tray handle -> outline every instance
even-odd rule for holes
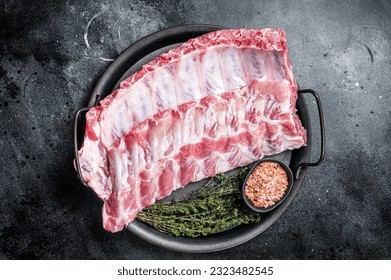
[[[316,166],[320,165],[323,161],[325,156],[325,137],[324,120],[322,107],[321,103],[320,98],[316,91],[311,89],[304,89],[298,91],[298,94],[308,93],[312,94],[315,98],[319,116],[320,128],[320,136],[321,140],[320,147],[320,155],[319,159],[315,162],[306,162],[300,163],[294,172],[295,176],[295,180],[297,179],[300,172],[301,168],[308,166]]]
[[[96,98],[94,105],[91,107],[86,107],[79,109],[76,113],[74,121],[73,131],[74,145],[75,167],[79,178],[83,185],[88,186],[87,182],[84,179],[81,170],[80,163],[78,155],[79,144],[78,143],[78,129],[79,117],[82,112],[86,112],[90,110],[93,107],[97,106],[100,100],[100,95],[97,95]],[[82,143],[84,139],[84,134],[83,136]],[[85,123],[83,123],[83,128],[85,125]]]

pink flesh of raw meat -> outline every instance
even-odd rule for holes
[[[288,56],[284,30],[278,29],[248,30],[241,29],[237,30],[223,30],[210,33],[191,40],[158,57],[146,65],[140,70],[121,83],[121,87],[103,100],[100,105],[91,109],[86,116],[86,136],[82,147],[78,154],[84,179],[103,201],[109,198],[113,189],[107,156],[107,149],[120,139],[137,124],[145,120],[152,118],[155,114],[193,100],[226,92],[230,92],[243,86],[250,85],[254,79],[262,78],[271,81],[278,81],[287,80],[292,87],[296,86]]]
[[[261,79],[234,91],[218,94],[189,102],[159,113],[152,118],[137,124],[123,137],[115,142],[108,150],[113,191],[110,197],[104,202],[103,213],[103,222],[105,229],[114,232],[119,231],[136,217],[137,213],[157,200],[168,196],[172,191],[188,184],[250,163],[267,155],[276,154],[286,150],[296,149],[306,144],[306,133],[297,116],[295,106],[297,95],[297,88],[288,81],[272,81]]]

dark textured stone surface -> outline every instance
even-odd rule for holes
[[[390,186],[391,92],[391,28],[391,6],[389,1],[341,1],[337,3],[306,1],[263,1],[164,1],[164,5],[157,1],[90,1],[82,5],[77,1],[37,1],[13,0],[0,2],[0,18],[0,160],[1,179],[0,188],[0,259],[123,259],[350,259],[391,259],[391,191]],[[243,28],[277,27],[286,29],[294,72],[301,86],[317,89],[322,98],[326,120],[327,148],[326,160],[322,166],[310,170],[296,199],[280,219],[264,233],[243,245],[221,252],[197,255],[172,252],[150,245],[125,231],[115,234],[105,232],[101,225],[101,203],[90,190],[81,186],[72,167],[71,125],[75,111],[86,104],[94,84],[112,60],[131,43],[148,34],[166,27],[186,23],[204,23]],[[319,138],[315,134],[314,152]]]

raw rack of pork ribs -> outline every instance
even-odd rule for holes
[[[306,132],[296,114],[297,84],[293,75],[288,55],[285,33],[282,29],[263,29],[257,30],[237,29],[212,32],[190,40],[147,63],[140,70],[121,82],[120,87],[100,102],[99,106],[91,108],[86,115],[85,139],[78,153],[82,177],[103,201],[103,224],[105,229],[112,232],[120,231],[137,216],[142,209],[169,195],[173,191],[190,183],[249,164],[266,156],[306,146]]]

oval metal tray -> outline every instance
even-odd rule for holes
[[[305,177],[307,164],[313,166],[321,163],[324,155],[324,138],[323,119],[319,97],[316,95],[320,117],[322,145],[321,158],[316,163],[309,163],[311,146],[311,133],[310,118],[304,98],[300,94],[296,104],[298,115],[307,131],[307,146],[293,151],[287,151],[281,154],[274,156],[289,165],[292,170],[296,171],[296,179],[289,195],[281,205],[273,211],[262,216],[262,221],[258,224],[252,224],[236,227],[223,232],[205,237],[194,238],[178,237],[173,237],[162,233],[142,222],[135,220],[127,226],[128,230],[137,236],[153,244],[167,249],[184,252],[202,253],[223,250],[239,245],[257,236],[271,226],[282,214],[290,204],[296,195]],[[78,118],[80,113],[87,110],[96,105],[99,100],[109,94],[119,86],[119,82],[141,68],[144,64],[173,47],[197,36],[224,28],[218,26],[204,25],[183,25],[162,30],[145,37],[136,42],[123,52],[109,67],[99,80],[92,94],[87,107],[79,110],[76,115],[74,139],[76,154],[79,147],[77,137]],[[182,197],[200,186],[203,182],[191,183],[185,188],[173,192],[166,200]],[[298,93],[311,92],[313,90],[303,90]]]

